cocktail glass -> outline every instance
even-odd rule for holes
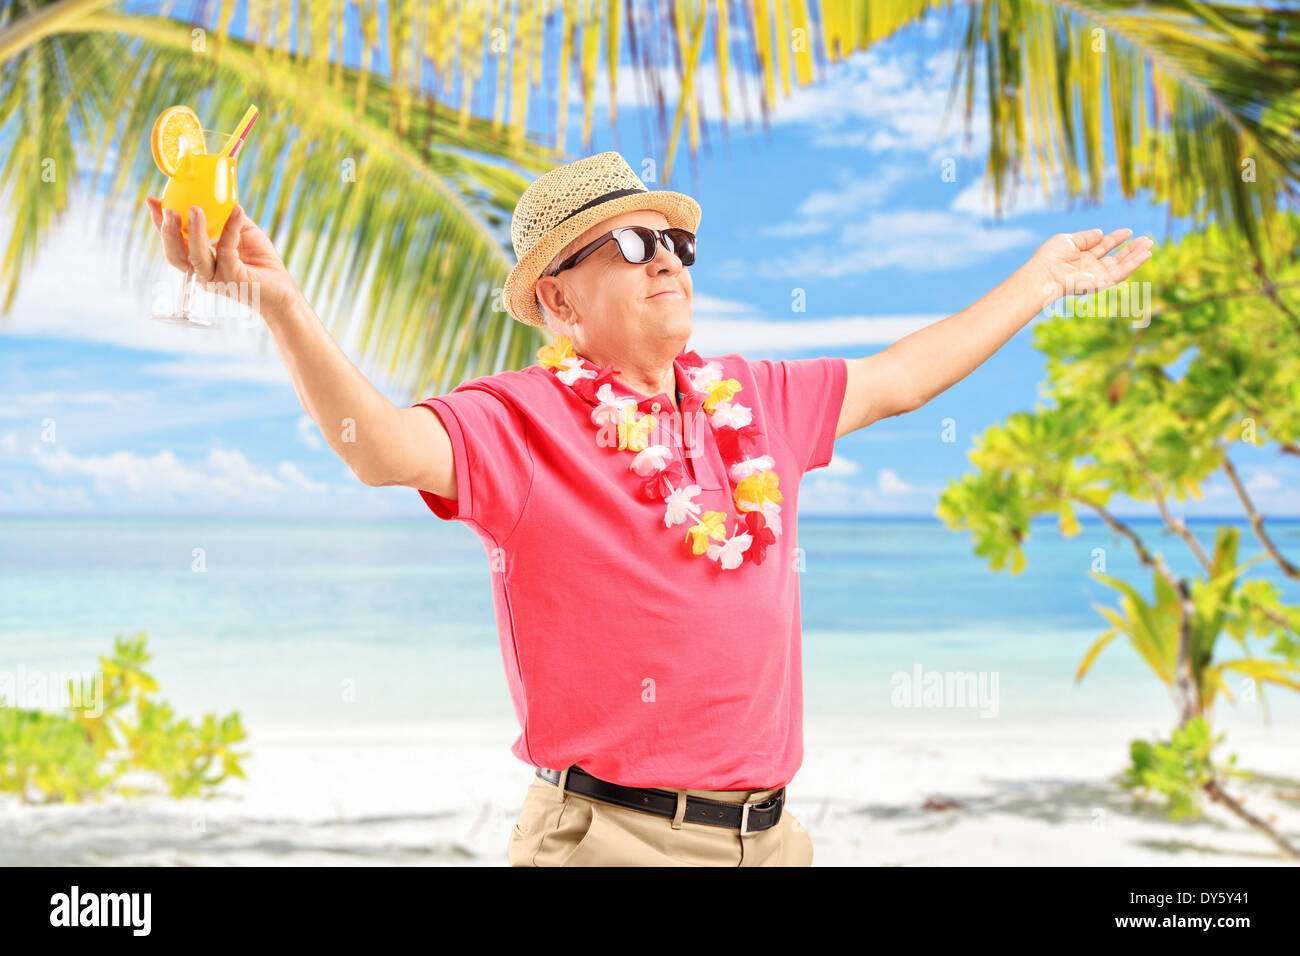
[[[182,237],[188,244],[189,208],[195,204],[203,210],[206,220],[207,239],[210,244],[219,238],[231,212],[238,201],[236,174],[237,157],[223,156],[223,150],[232,134],[203,130],[209,152],[184,152],[180,158],[176,174],[169,179],[161,197],[162,209],[173,209],[180,218]],[[199,328],[214,328],[212,319],[195,312],[193,300],[197,277],[192,266],[184,277],[179,311],[153,312],[152,319]]]

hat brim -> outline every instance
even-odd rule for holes
[[[667,190],[652,190],[647,192],[617,198],[594,206],[562,222],[536,243],[510,271],[503,292],[506,310],[514,319],[535,327],[544,326],[545,322],[536,301],[535,286],[543,271],[556,255],[575,239],[601,221],[635,210],[651,210],[663,213],[671,228],[683,228],[696,233],[702,215],[701,208],[696,200],[684,194]]]

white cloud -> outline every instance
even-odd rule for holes
[[[192,382],[239,382],[269,384],[291,384],[291,380],[285,369],[278,361],[257,359],[235,360],[185,358],[146,364],[139,367],[142,373],[164,376]]]
[[[324,444],[319,429],[314,421],[308,415],[301,415],[296,422],[296,433],[299,440],[310,449],[319,450]]]
[[[914,491],[913,486],[904,481],[890,468],[881,468],[877,475],[877,487],[881,494],[891,496],[905,495]]]
[[[148,215],[143,208],[103,207],[101,199],[90,200],[79,191],[59,226],[48,232],[36,257],[25,270],[22,283],[0,335],[40,336],[102,343],[120,348],[161,353],[177,357],[143,365],[140,371],[190,381],[233,381],[276,384],[291,384],[263,321],[234,301],[200,291],[196,295],[196,308],[217,318],[214,329],[187,328],[153,320],[149,314],[175,307],[182,280],[180,272],[165,262],[160,249],[136,253],[138,273],[123,272],[124,226],[101,230],[99,212],[107,223],[125,223],[130,216]],[[400,398],[399,391],[380,371],[364,371],[380,391]],[[13,225],[0,212],[0,235],[6,235]],[[0,199],[0,210],[11,208]]]
[[[945,116],[954,63],[951,50],[933,54],[922,63],[915,55],[882,45],[852,56],[831,68],[825,80],[812,86],[795,88],[791,99],[781,101],[772,125],[797,123],[808,126],[807,145],[818,149],[849,148],[878,153],[921,153],[932,161],[963,154],[980,155],[986,150],[987,134],[981,98],[977,93],[977,107],[972,115],[970,142],[966,143],[960,103],[956,103],[950,116]]]
[[[1002,216],[1009,216],[1056,211],[1061,209],[1067,195],[1063,179],[1058,175],[1049,180],[1051,200],[1045,199],[1039,178],[1022,177],[1018,183],[1014,182],[1008,184],[1008,191],[1002,198]],[[953,212],[963,212],[983,218],[996,218],[996,212],[993,201],[991,180],[984,174],[957,193],[949,207]],[[1118,190],[1117,167],[1113,162],[1103,169],[1103,184],[1106,189]]]
[[[269,467],[257,465],[236,449],[213,449],[204,458],[184,460],[169,449],[149,456],[120,451],[103,455],[75,455],[63,448],[51,449],[33,445],[29,454],[35,474],[19,474],[9,467],[0,478],[0,514],[90,513],[113,514],[154,514],[351,515],[359,517],[426,516],[425,507],[413,490],[399,487],[375,488],[364,486],[340,461],[329,482],[313,480],[295,462],[283,461]],[[0,450],[16,444],[15,433],[0,434]]]
[[[838,222],[861,217],[864,211],[879,208],[904,179],[904,173],[898,166],[891,164],[879,164],[857,170],[841,170],[837,175],[838,186],[811,192],[797,205],[794,219],[757,229],[759,235],[790,238],[821,234],[829,230]]]
[[[985,217],[995,217],[991,182],[986,176],[982,176],[958,192],[949,207],[952,211]],[[1019,189],[1012,189],[1002,197],[1003,214],[1021,214],[1047,211],[1050,207],[1042,195],[1041,188],[1037,182],[1021,181]]]
[[[62,446],[52,450],[37,445],[32,453],[37,465],[50,476],[89,478],[96,493],[103,496],[114,496],[124,492],[143,500],[156,494],[170,499],[177,494],[197,500],[211,499],[266,499],[269,494],[287,490],[317,492],[326,488],[323,484],[309,480],[293,463],[283,462],[271,471],[252,463],[239,449],[211,449],[204,461],[186,464],[171,449],[144,456],[127,450],[103,455],[75,455]]]
[[[309,492],[318,493],[324,491],[327,486],[323,483],[314,481],[304,474],[297,465],[291,462],[285,461],[276,466],[275,472],[286,485],[296,487]]]
[[[833,454],[829,462],[824,468],[823,473],[830,475],[848,475],[856,473],[860,470],[860,466],[854,461],[839,454]]]
[[[1253,493],[1273,491],[1283,487],[1283,483],[1273,472],[1265,470],[1258,470],[1246,483],[1247,490]]]
[[[54,435],[60,440],[83,441],[94,440],[99,447],[126,446],[141,436],[156,435],[173,428],[187,429],[264,419],[278,407],[276,398],[246,387],[234,397],[197,400],[182,390],[179,395],[162,392],[124,392],[122,401],[115,403],[90,403],[49,406],[21,394],[15,396],[12,421],[16,424],[16,440],[49,438],[43,423],[48,416],[58,428]],[[297,408],[289,392],[279,399],[286,415]]]
[[[805,478],[800,488],[798,513],[801,515],[823,513],[840,514],[857,513],[867,510],[869,490],[858,487],[849,482],[833,477],[821,477],[816,471]]]
[[[879,152],[923,153],[934,160],[967,152],[976,156],[986,152],[987,130],[984,119],[982,87],[977,89],[969,146],[965,141],[961,103],[957,102],[945,123],[945,113],[955,60],[953,51],[943,50],[923,59],[886,41],[832,65],[809,86],[792,85],[788,98],[778,77],[777,100],[767,120],[771,126],[799,126],[803,145],[817,149],[847,148]],[[745,99],[741,96],[740,73],[734,60],[728,73],[729,127],[735,128],[747,118],[756,119],[760,114],[761,75],[747,69],[744,75]],[[723,118],[716,61],[711,59],[697,67],[694,80],[701,122],[719,124]],[[639,79],[636,68],[625,63],[616,71],[619,109],[653,108],[652,93]],[[661,70],[659,85],[670,121],[675,114],[680,92],[676,76]],[[581,126],[584,102],[576,73],[570,72],[569,124]],[[597,115],[609,112],[608,73],[602,73],[602,81],[596,84],[589,99]],[[623,154],[639,173],[639,156]]]
[[[8,488],[0,487],[0,511],[12,513],[57,512],[93,512],[95,507],[85,489],[77,486],[67,487],[49,486],[38,480],[29,481],[21,477],[11,481]]]
[[[884,315],[880,316],[851,316],[801,320],[770,319],[759,317],[729,318],[699,317],[695,319],[688,347],[704,356],[738,352],[747,356],[751,353],[769,352],[816,351],[826,354],[834,354],[845,349],[889,344],[916,330],[942,319],[944,315]]]
[[[832,469],[838,454],[825,469],[812,472],[801,488],[799,506],[800,513],[930,515],[942,490],[941,486],[912,484],[905,481],[892,469],[882,468],[876,472],[874,484],[857,484]]]
[[[774,278],[816,279],[835,278],[888,269],[920,274],[967,266],[1039,238],[1035,231],[1025,228],[988,228],[966,216],[940,210],[899,210],[872,213],[865,220],[844,224],[833,241],[804,245],[766,260],[748,265],[738,258],[729,262],[728,278],[738,278],[737,273]]]
[[[696,315],[703,314],[712,316],[731,315],[744,315],[753,311],[753,306],[746,302],[739,300],[726,299],[696,292],[693,296],[693,309]]]
[[[687,347],[704,355],[717,355],[738,352],[742,353],[816,351],[830,355],[842,349],[876,345],[887,345],[918,329],[944,318],[942,314],[850,316],[795,320],[764,317],[747,302],[697,294],[694,298],[693,332]]]
[[[946,484],[946,479],[935,484],[913,483],[905,480],[892,468],[877,469],[872,484],[854,483],[836,464],[842,458],[837,451],[827,468],[811,472],[800,487],[799,513],[833,514],[931,515]],[[1289,490],[1287,481],[1270,472],[1260,482],[1255,503],[1261,512],[1279,517],[1292,517],[1300,513],[1300,496]],[[1224,509],[1224,503],[1236,503],[1236,497],[1225,482],[1210,482],[1202,486],[1202,498],[1184,502],[1179,510],[1180,516],[1192,517],[1202,515],[1218,517],[1233,511]],[[1120,517],[1157,516],[1157,511],[1149,502],[1139,502],[1120,496],[1113,513]],[[879,428],[873,427],[855,436],[855,440],[868,440]],[[883,438],[892,428],[892,423],[874,437]],[[1093,518],[1092,513],[1081,513],[1081,518]]]
[[[108,409],[120,410],[128,406],[138,406],[156,399],[153,391],[101,391],[65,392],[47,391],[14,394],[6,404],[0,404],[0,418],[26,418],[36,415],[48,414],[59,406],[70,405],[95,406]]]

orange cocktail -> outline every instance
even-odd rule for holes
[[[177,172],[169,180],[161,196],[162,208],[175,210],[180,217],[182,235],[188,239],[188,220],[190,206],[199,206],[205,214],[207,238],[212,241],[218,240],[231,212],[238,201],[236,174],[236,160],[223,153],[187,153],[180,157]],[[226,137],[222,137],[222,142],[213,145],[222,146]]]
[[[163,210],[173,210],[178,216],[182,238],[188,243],[189,211],[194,205],[202,209],[206,224],[206,237],[209,242],[218,240],[238,200],[236,161],[246,137],[258,114],[255,106],[250,106],[233,134],[211,133],[202,127],[196,114],[186,106],[178,105],[164,110],[156,120],[151,136],[151,146],[157,167],[169,178],[159,200]],[[191,308],[197,275],[191,266],[183,283],[181,307],[177,311],[152,313],[155,319],[211,328],[211,323],[195,315]]]

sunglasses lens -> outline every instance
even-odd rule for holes
[[[630,263],[642,264],[650,261],[655,257],[657,237],[654,231],[646,227],[635,226],[627,228],[618,234],[617,240],[624,258]],[[686,230],[677,228],[664,229],[667,247],[678,256],[684,266],[691,266],[695,260],[695,235]]]
[[[687,230],[674,228],[665,231],[672,246],[672,250],[679,258],[683,266],[693,265],[695,260],[695,236]]]
[[[648,262],[655,256],[655,235],[650,229],[638,226],[629,228],[619,233],[617,240],[624,258],[631,263],[643,263]]]

